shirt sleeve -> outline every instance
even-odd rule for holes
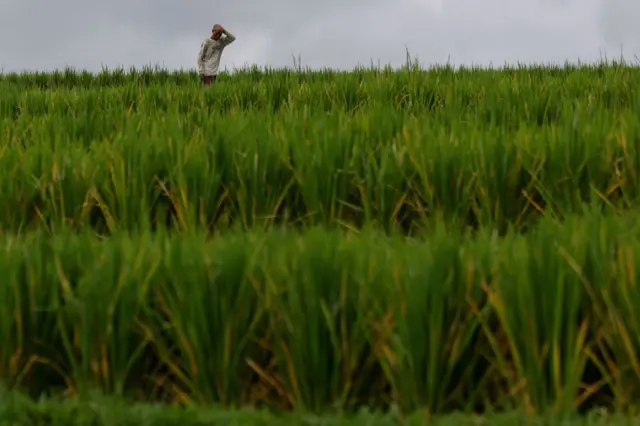
[[[221,39],[221,43],[225,46],[226,46],[232,43],[236,40],[236,38],[233,34],[226,30],[224,30],[223,33],[226,36]]]

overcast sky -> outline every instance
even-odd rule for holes
[[[49,70],[69,66],[96,71],[102,67],[158,65],[168,68],[194,68],[201,40],[209,34],[214,23],[220,23],[237,36],[237,41],[225,50],[221,66],[230,69],[248,64],[276,66],[293,66],[293,57],[300,55],[303,66],[350,69],[359,64],[403,65],[405,58],[405,46],[422,64],[445,63],[449,57],[452,64],[502,65],[506,62],[532,62],[597,61],[606,53],[610,58],[620,56],[621,44],[626,58],[635,61],[634,55],[640,55],[640,0],[199,0],[0,0],[0,68],[5,72],[27,70]]]

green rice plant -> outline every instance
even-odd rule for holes
[[[237,239],[219,243],[211,247],[201,236],[191,236],[177,244],[167,239],[161,242],[164,255],[157,258],[161,268],[154,281],[156,285],[146,308],[146,329],[156,349],[160,362],[168,369],[161,380],[171,380],[170,397],[182,403],[216,403],[225,406],[254,403],[262,398],[261,388],[254,382],[259,372],[250,367],[262,365],[265,351],[259,345],[259,340],[265,338],[267,323],[265,312],[269,307],[263,284],[255,281],[252,276],[260,257],[260,238],[247,240]]]
[[[61,313],[63,289],[52,280],[54,272],[51,249],[42,244],[42,240],[34,235],[18,240],[8,236],[4,238],[0,258],[0,266],[4,279],[0,291],[2,303],[0,327],[0,380],[2,384],[14,388],[38,393],[57,387],[64,390],[71,384],[55,378],[64,374],[61,366],[55,364],[54,356],[60,346],[61,341],[57,335],[56,325]],[[37,250],[30,250],[31,244],[35,244],[41,243]]]
[[[152,246],[134,253],[132,244],[123,244],[116,250],[99,253],[100,244],[87,235],[67,240],[56,239],[49,241],[40,234],[24,239],[22,248],[13,249],[9,239],[1,257],[5,279],[3,305],[2,338],[2,382],[20,388],[24,386],[32,392],[63,390],[70,394],[84,393],[95,387],[115,395],[127,396],[133,385],[129,380],[135,370],[137,380],[145,372],[140,360],[147,346],[149,336],[144,336],[139,329],[139,311],[144,306],[149,278],[153,276],[153,265],[158,259]]]
[[[613,242],[611,233],[600,232],[600,245],[593,244],[588,248],[591,260],[585,267],[585,276],[592,282],[601,283],[594,309],[602,326],[596,336],[596,346],[591,351],[591,357],[597,364],[610,391],[607,395],[601,398],[600,404],[612,404],[615,410],[638,411],[637,397],[639,390],[636,380],[640,375],[640,347],[638,337],[640,331],[637,317],[638,301],[638,277],[636,267],[638,257],[637,248],[636,220],[621,221],[617,227],[618,232]],[[598,262],[603,255],[613,259],[611,263]]]
[[[130,391],[135,386],[145,389],[153,389],[153,383],[145,383],[144,375],[149,373],[143,359],[149,356],[149,345],[151,338],[141,323],[141,313],[150,294],[160,261],[160,248],[149,244],[138,246],[124,240],[117,249],[101,253],[99,243],[93,242],[88,234],[78,238],[67,241],[52,239],[53,255],[50,266],[55,268],[55,279],[64,290],[64,309],[57,318],[58,334],[61,341],[57,358],[66,369],[66,381],[73,385],[67,391],[73,394],[84,394],[97,388],[104,392],[120,396],[135,397]],[[134,386],[131,380],[141,380]]]
[[[386,290],[378,290],[378,295],[388,301],[393,327],[388,350],[381,354],[393,391],[394,399],[400,402],[405,410],[424,409],[426,414],[445,412],[458,409],[473,410],[485,388],[482,384],[487,367],[484,357],[488,348],[487,342],[481,334],[482,319],[486,316],[484,291],[481,284],[489,278],[490,265],[482,254],[490,255],[492,243],[490,239],[475,244],[471,242],[462,243],[464,236],[448,233],[445,227],[439,226],[430,236],[427,243],[404,244],[399,242],[393,245],[393,253],[401,254],[401,261],[388,265]]]
[[[514,241],[512,245],[501,247],[517,255],[507,258],[513,267],[498,269],[498,275],[489,288],[489,300],[500,323],[500,336],[495,338],[504,345],[495,344],[495,352],[510,393],[514,394],[522,406],[538,410],[551,405],[552,409],[564,412],[576,409],[582,396],[581,386],[587,360],[588,333],[593,313],[584,308],[588,296],[577,272],[571,269],[574,264],[582,265],[582,259],[575,260],[558,237],[547,231],[535,235],[542,240],[534,242]],[[571,235],[578,245],[589,235],[582,230]]]
[[[342,240],[338,233],[331,234],[317,229],[310,232],[304,240],[299,240],[267,256],[262,273],[274,304],[269,310],[275,366],[291,404],[295,409],[321,411],[329,404],[334,407],[356,407],[363,404],[384,404],[385,377],[380,374],[379,348],[387,344],[377,330],[387,313],[376,308],[376,299],[388,283],[376,279],[382,271],[374,264],[385,254],[372,249],[362,253],[354,249],[354,243]],[[272,236],[269,245],[277,245],[277,236]],[[374,394],[377,388],[382,395]],[[291,286],[292,281],[300,285]]]

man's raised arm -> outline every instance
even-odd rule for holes
[[[224,36],[221,40],[224,46],[225,45],[226,46],[232,43],[236,40],[236,37],[231,33],[225,29],[223,28],[222,33],[223,31]]]

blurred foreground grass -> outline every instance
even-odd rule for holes
[[[432,416],[425,412],[419,411],[404,416],[394,409],[386,413],[373,412],[367,409],[349,415],[296,413],[272,413],[262,410],[248,410],[223,409],[212,407],[191,407],[187,408],[145,403],[131,404],[119,398],[107,397],[95,394],[89,397],[80,399],[42,399],[36,402],[14,393],[0,393],[0,426],[84,426],[88,425],[101,426],[210,426],[361,426],[405,426],[422,425],[447,426],[630,426],[638,423],[637,417],[612,415],[601,410],[597,410],[581,418],[573,416],[543,416],[514,412],[484,416],[457,414],[442,416]]]

